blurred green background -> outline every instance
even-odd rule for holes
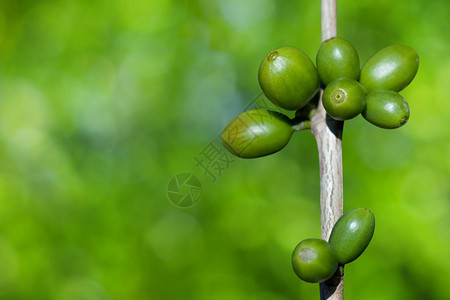
[[[233,159],[223,167],[203,170],[195,159],[205,159],[205,150],[220,146],[216,153],[225,154],[218,137],[225,125],[252,103],[260,91],[256,77],[259,63],[271,49],[292,44],[314,58],[320,44],[320,1],[220,0],[136,0],[80,1],[70,0],[1,0],[0,5],[0,299],[83,299],[235,299],[256,300],[319,299],[318,285],[300,282],[290,267],[290,255],[297,243],[306,238],[320,237],[319,180],[317,152],[311,132],[297,132],[285,150],[268,157],[252,160]],[[448,94],[450,70],[449,2],[444,0],[353,1],[343,0],[338,2],[338,35],[351,41],[359,51],[362,64],[380,48],[393,44],[406,44],[416,49],[421,59],[418,75],[402,94],[410,103],[411,119],[405,127],[392,131],[375,128],[361,117],[346,122],[344,134],[344,211],[364,205],[375,213],[377,225],[374,239],[364,255],[345,268],[345,299],[450,299],[450,289],[446,288],[450,274],[450,100]],[[200,201],[190,208],[179,208],[170,202],[166,191],[172,176],[184,172],[193,173],[203,185]]]

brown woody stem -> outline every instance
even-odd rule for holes
[[[343,184],[342,161],[342,142],[343,122],[335,120],[328,116],[322,104],[322,99],[323,89],[320,90],[320,98],[317,111],[311,118],[311,130],[317,142],[319,158],[320,172],[320,196],[321,218],[321,231],[322,239],[328,241],[333,226],[343,212]],[[336,36],[337,31],[336,0],[321,0],[321,38],[322,42]],[[320,294],[321,300],[343,300],[343,268],[340,268],[332,278],[325,282],[320,284]]]

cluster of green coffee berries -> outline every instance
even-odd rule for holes
[[[381,50],[371,57],[361,70],[358,53],[352,44],[341,38],[333,38],[322,43],[316,58],[317,68],[306,54],[294,47],[281,47],[270,52],[261,63],[258,73],[258,77],[261,88],[267,98],[280,108],[296,111],[296,118],[291,119],[283,114],[266,110],[256,110],[244,112],[236,117],[227,125],[222,134],[223,143],[230,152],[240,157],[247,158],[261,157],[281,150],[289,141],[294,131],[305,128],[298,124],[309,119],[316,105],[312,100],[319,90],[321,81],[325,88],[322,97],[322,102],[325,109],[332,118],[342,121],[351,119],[360,114],[369,122],[379,127],[391,129],[400,127],[409,120],[409,107],[406,101],[398,92],[403,89],[410,83],[417,73],[419,60],[417,53],[410,47],[399,45],[390,46]]]
[[[293,268],[298,277],[305,281],[313,283],[318,283],[323,282],[329,279],[337,272],[338,268],[353,261],[359,257],[367,247],[371,240],[374,233],[375,225],[375,221],[373,213],[369,210],[364,208],[355,208],[345,213],[336,223],[333,228],[328,242],[321,239],[308,239],[304,240],[297,245],[292,255],[292,262]]]
[[[347,120],[355,117],[361,113],[366,120],[375,125],[384,128],[391,129],[400,127],[408,121],[409,115],[408,103],[398,92],[405,88],[415,76],[418,70],[419,58],[416,52],[411,47],[400,45],[395,45],[384,48],[371,57],[361,70],[359,70],[359,57],[355,48],[347,41],[341,38],[335,38],[326,41],[322,44],[317,55],[317,67],[321,81],[326,86],[322,98],[323,105],[329,115],[337,120]]]

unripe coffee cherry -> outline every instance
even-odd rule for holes
[[[379,127],[387,129],[394,129],[403,126],[408,121],[410,113],[407,101],[399,94],[397,92],[384,90],[377,90],[366,95],[366,105],[362,113],[362,116],[371,123]]]
[[[253,158],[260,157],[274,153],[284,148],[289,141],[294,130],[288,117],[280,113],[267,110],[251,110],[240,114],[231,121],[224,129],[222,135],[222,140],[225,147],[233,154],[242,158]]]
[[[360,82],[368,92],[376,90],[388,90],[399,91],[403,89],[412,81],[416,74],[418,69],[419,61],[418,55],[414,49],[410,47],[402,45],[394,45],[385,48],[379,51],[369,59],[362,69],[360,76]]]
[[[373,214],[370,210],[363,208],[356,208],[347,212],[339,218],[333,228],[329,239],[329,243],[333,248],[337,255],[339,263],[342,265],[349,263],[353,261],[360,256],[367,247],[371,240],[374,233],[375,225],[375,219]]]
[[[291,47],[281,47],[270,52],[261,63],[259,68],[258,77],[260,85],[264,93],[273,103],[282,108],[289,110],[296,110],[304,106],[316,93],[319,87],[319,80],[317,71],[313,63],[307,55],[298,49]]]
[[[322,100],[324,108],[330,116],[337,120],[347,120],[355,117],[363,111],[365,104],[365,92],[360,83],[352,79],[344,78],[340,78],[327,85],[323,93]]]
[[[319,239],[306,239],[298,244],[292,254],[292,263],[294,271],[300,279],[312,283],[317,283],[325,281],[331,277],[336,271],[338,266],[338,262],[336,254],[334,250],[326,241]]]
[[[321,81],[326,85],[341,77],[357,80],[360,72],[360,63],[358,53],[352,44],[344,39],[336,37],[323,42],[317,54],[316,61],[318,71]]]

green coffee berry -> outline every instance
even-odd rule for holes
[[[366,105],[362,113],[364,118],[371,123],[379,127],[387,129],[394,129],[402,126],[407,123],[410,113],[407,101],[399,94],[397,92],[385,90],[377,90],[366,95]]]
[[[222,140],[225,147],[233,154],[242,158],[253,158],[260,157],[274,153],[284,148],[289,141],[294,131],[290,119],[286,116],[280,113],[267,110],[251,110],[240,114],[231,121],[224,129],[222,135]]]
[[[333,248],[326,241],[319,239],[306,239],[298,244],[292,254],[292,264],[294,271],[300,279],[312,283],[317,283],[325,281],[331,277],[336,271],[338,266],[338,262],[336,254]]]
[[[373,214],[370,210],[363,208],[356,208],[347,212],[342,216],[339,219],[334,226],[329,239],[329,243],[333,248],[337,255],[339,263],[342,265],[349,263],[353,261],[360,256],[367,247],[371,240],[374,233],[375,225],[375,219]]]
[[[322,98],[323,105],[328,114],[336,120],[347,120],[355,117],[363,111],[365,104],[365,92],[360,83],[352,79],[346,78],[339,78],[326,86]]]
[[[260,85],[264,93],[273,103],[282,108],[289,110],[296,110],[302,107],[315,95],[319,88],[319,80],[317,71],[313,63],[307,55],[298,49],[291,47],[281,47],[270,52],[264,59],[260,65],[258,75]]]
[[[401,45],[394,45],[385,48],[379,51],[369,59],[362,69],[360,76],[360,82],[368,92],[376,90],[388,90],[399,91],[403,89],[412,81],[416,74],[418,69],[419,61],[418,55],[414,49],[410,47]]]
[[[357,80],[360,72],[360,63],[358,53],[352,44],[344,39],[336,37],[323,42],[317,54],[316,61],[318,71],[321,81],[326,85],[341,77]]]

